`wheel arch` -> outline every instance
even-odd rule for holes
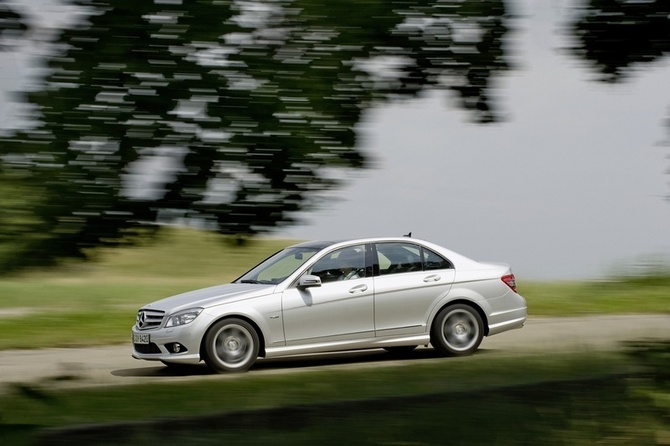
[[[471,300],[462,298],[456,298],[458,299],[451,300],[438,307],[434,313],[429,325],[428,328],[430,330],[434,322],[435,318],[443,309],[453,305],[460,304],[466,305],[472,308],[477,311],[482,320],[484,331],[484,336],[488,336],[489,332],[489,324],[487,316],[482,307],[475,302]]]
[[[257,323],[252,319],[245,315],[232,313],[224,315],[212,320],[202,336],[199,348],[199,352],[201,359],[205,357],[205,341],[208,333],[214,325],[223,320],[230,319],[240,319],[245,321],[253,327],[259,339],[259,346],[258,357],[266,357],[265,344],[265,337],[263,332]]]

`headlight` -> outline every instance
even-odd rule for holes
[[[203,310],[202,308],[194,308],[192,309],[184,310],[169,316],[166,324],[166,328],[177,326],[185,325],[193,321]]]

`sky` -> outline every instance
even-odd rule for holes
[[[478,260],[510,262],[518,280],[563,280],[608,278],[623,269],[660,257],[663,262],[670,252],[670,158],[670,128],[667,123],[670,112],[670,89],[658,88],[670,80],[670,60],[665,60],[647,68],[622,85],[604,85],[594,81],[594,75],[586,66],[559,49],[568,45],[559,28],[570,12],[567,1],[533,0],[514,3],[520,16],[511,43],[517,68],[503,78],[496,89],[506,122],[484,126],[471,123],[467,112],[456,109],[448,94],[436,91],[420,99],[372,110],[359,130],[361,149],[376,160],[376,168],[355,176],[349,186],[337,193],[339,201],[324,200],[322,211],[302,215],[306,223],[283,231],[288,236],[311,239],[355,237],[361,235],[401,235],[411,231],[415,237],[430,240]]]
[[[413,233],[414,237],[432,241],[477,260],[511,263],[518,281],[596,279],[612,276],[619,270],[658,257],[670,261],[670,125],[670,89],[658,88],[670,79],[669,58],[644,67],[624,84],[608,85],[594,82],[595,74],[579,61],[560,50],[568,45],[559,27],[571,14],[570,2],[554,0],[520,0],[511,4],[518,15],[509,44],[515,69],[499,79],[494,92],[505,120],[490,126],[472,123],[470,114],[457,108],[453,99],[447,92],[429,92],[417,99],[380,106],[369,111],[357,129],[360,149],[373,160],[372,168],[350,174],[345,187],[321,196],[318,209],[298,215],[303,224],[285,228],[275,235],[299,239],[335,239]],[[5,93],[19,88],[29,72],[23,56],[0,51],[0,126],[10,123],[15,112]],[[31,4],[47,12],[43,19],[46,26],[63,18],[51,0],[31,0]]]

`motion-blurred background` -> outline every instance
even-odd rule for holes
[[[241,243],[258,234],[294,239],[325,239],[412,233],[478,259],[510,262],[519,277],[534,280],[599,278],[623,268],[666,266],[670,250],[668,190],[669,19],[667,2],[579,1],[281,1],[112,1],[6,0],[0,3],[0,268],[4,271],[90,255],[96,247],[130,243],[150,236],[168,224],[184,225],[229,235]]]

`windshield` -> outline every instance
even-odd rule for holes
[[[235,282],[240,283],[279,284],[294,272],[316,253],[321,249],[313,247],[293,247],[282,250],[265,260],[235,281]]]

